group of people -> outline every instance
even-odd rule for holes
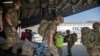
[[[100,56],[99,52],[100,54],[100,37],[99,39],[100,35],[100,22],[94,22],[93,25],[93,29],[91,29],[88,27],[83,27],[81,30],[81,41],[83,45],[87,48],[87,52],[89,56]],[[64,53],[62,46],[63,48],[63,45],[59,47],[56,46],[53,40],[52,39],[56,37],[55,36],[55,35],[52,35],[53,34],[54,34],[54,30],[53,33],[50,33],[48,36],[50,38],[45,38],[45,41],[48,41],[46,42],[48,46],[50,49],[49,48],[50,54],[51,52],[53,56],[63,56],[63,51]],[[67,48],[68,52],[68,56],[72,56],[71,49],[73,45],[74,45],[77,40],[77,36],[78,37],[76,33],[71,33],[70,30],[66,30],[66,36],[64,37],[63,35],[64,39],[65,40],[61,40],[68,43]],[[51,36],[52,36],[52,38],[51,40]],[[58,44],[61,45],[61,43]],[[50,55],[45,55],[48,56]],[[55,33],[56,35],[56,31]],[[50,29],[49,30],[50,32]],[[46,40],[47,39],[49,40]],[[53,46],[50,46],[51,45]]]
[[[7,50],[11,49],[13,54],[13,55],[17,55],[17,50],[19,41],[19,37],[17,31],[17,27],[19,23],[20,25],[21,21],[19,19],[18,12],[17,12],[20,8],[21,7],[21,3],[19,1],[15,0],[13,2],[13,7],[8,9],[5,11],[1,8],[0,9],[0,32],[4,31],[6,38],[7,42],[6,40],[6,43],[3,44],[1,49],[0,52],[3,50]],[[94,30],[93,28],[92,30],[87,27],[82,28],[81,33],[82,31],[82,42],[87,48],[87,50],[90,56],[92,55],[93,56],[93,55],[96,56],[96,54],[94,54],[95,52],[93,51],[98,51],[96,52],[100,51],[100,47],[99,49],[100,43],[99,45],[100,41],[100,37],[99,39],[100,33],[100,23],[94,23],[93,26]],[[63,17],[62,15],[58,15],[54,18],[56,19],[52,21],[47,28],[46,31],[45,35],[43,36],[44,38],[44,40],[46,44],[48,47],[49,51],[47,52],[45,56],[50,56],[52,54],[54,56],[62,56],[58,54],[58,51],[56,45],[55,47],[54,39],[56,32],[57,26],[62,23],[63,23]],[[70,30],[67,30],[66,33],[67,33],[65,37],[63,38],[65,38],[64,41],[68,43],[68,51],[69,55],[67,56],[71,56],[72,55],[71,53],[71,49],[74,44],[77,40],[77,35],[76,33],[72,33],[71,35]],[[100,56],[100,54],[97,55],[99,56]],[[0,55],[2,54],[1,52]]]
[[[65,55],[69,56],[73,56],[72,55],[71,49],[73,45],[74,45],[77,40],[77,33],[73,32],[72,34],[70,31],[71,30],[66,30],[66,35],[64,35],[60,32],[57,32],[54,40],[55,41],[55,45],[58,51],[59,55],[60,56],[64,56],[64,51],[63,46],[64,48],[64,43],[68,43],[67,48],[68,54]]]
[[[1,44],[2,48],[0,48],[1,50],[0,51],[0,55],[3,55],[4,52],[2,51],[6,51],[10,49],[12,54],[14,55],[12,56],[16,56],[17,54],[17,50],[19,42],[19,37],[17,31],[17,27],[19,23],[20,25],[21,21],[19,19],[17,10],[18,12],[19,8],[20,10],[21,4],[18,0],[13,0],[13,7],[11,8],[6,9],[6,11],[5,11],[2,9],[0,9],[0,32],[4,31],[6,37],[6,41],[2,46]],[[59,56],[56,48],[54,44],[53,38],[57,28],[57,24],[58,25],[63,22],[63,16],[59,16],[55,17],[55,20],[53,21],[52,22],[49,26],[46,33],[45,37],[49,37],[44,39],[45,42],[48,46],[49,50],[52,54],[54,56]]]
[[[17,54],[18,47],[19,41],[19,37],[17,31],[17,27],[19,23],[20,25],[21,21],[19,19],[18,12],[19,8],[20,10],[21,4],[18,0],[13,0],[13,7],[11,8],[7,8],[6,11],[2,9],[0,9],[0,32],[4,31],[6,38],[6,42],[0,46],[3,46],[0,48],[1,50],[0,51],[0,55],[3,55],[4,52],[8,50],[11,50],[11,52],[13,55],[14,56],[18,55]],[[52,54],[54,56],[59,56],[56,48],[54,44],[53,38],[57,28],[57,24],[58,25],[63,22],[63,16],[56,16],[54,21],[52,21],[52,22],[49,26],[46,33],[45,37],[49,37],[44,39],[45,42],[48,46],[49,50]]]
[[[63,23],[63,16],[60,15],[60,16],[57,16],[55,17],[56,20],[52,21],[49,23],[49,21],[44,20],[40,23],[40,26],[38,30],[39,32],[42,32],[40,34],[43,37],[43,39],[47,46],[48,46],[48,48],[49,49],[48,52],[46,52],[45,56],[50,56],[50,55],[53,55],[53,56],[63,56],[64,53],[64,51],[63,51],[64,42],[67,42],[68,43],[68,46],[67,47],[68,47],[68,53],[69,55],[68,56],[72,56],[71,49],[75,42],[77,41],[77,34],[76,33],[70,33],[70,30],[66,30],[66,36],[65,36],[61,32],[58,32],[56,31],[57,27],[59,24]],[[45,29],[45,27],[48,27]],[[45,25],[48,25],[48,26]],[[45,24],[43,25],[43,24]],[[44,27],[42,28],[42,27]],[[43,31],[45,31],[43,32]],[[49,24],[48,23],[49,23]],[[44,33],[45,32],[45,33]]]

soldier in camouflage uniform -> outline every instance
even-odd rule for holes
[[[21,5],[19,1],[18,0],[14,0],[13,2],[13,6],[15,7],[7,9],[7,11],[5,13],[4,18],[5,16],[4,23],[4,30],[7,40],[8,41],[4,44],[3,49],[7,50],[11,48],[12,48],[12,52],[13,54],[17,54],[17,49],[19,41],[19,37],[17,33],[17,28],[16,30],[17,25],[21,23],[18,18],[17,10],[19,10]]]
[[[100,56],[98,55],[99,51],[99,48],[96,47],[100,46],[98,44],[98,40],[100,39],[98,39],[100,34],[99,29],[98,25],[99,27],[100,25],[100,23],[95,22],[93,25],[94,30],[93,28],[92,30],[87,27],[82,28],[81,30],[82,34],[81,39],[82,37],[82,43],[86,46],[88,54],[90,55],[88,56]]]
[[[3,27],[2,18],[2,14],[3,10],[2,12],[2,7],[0,7],[0,39],[2,36]],[[2,47],[1,49],[3,43],[0,42],[0,55],[2,51]]]
[[[68,55],[71,56],[72,55],[71,51],[72,45],[70,39],[71,39],[71,35],[70,30],[66,30],[65,42],[69,43],[68,44],[67,48],[68,50]]]
[[[100,22],[96,22],[94,23],[93,24],[93,30],[92,30],[94,33],[94,38],[95,36],[94,40],[95,38],[95,43],[93,56],[100,56],[99,52],[100,54]]]
[[[0,33],[3,29],[2,18],[2,14],[3,10],[2,12],[2,7],[0,7]]]
[[[81,30],[81,41],[83,45],[87,46],[87,35],[86,34],[90,31],[89,27],[83,27]]]
[[[63,22],[63,17],[62,16],[58,16],[57,15],[56,20],[52,21],[47,28],[47,29],[44,36],[44,40],[45,42],[48,46],[50,53],[54,56],[59,56],[58,53],[57,49],[54,44],[54,40],[53,42],[55,36],[54,36],[57,28],[57,24],[58,25]],[[50,54],[48,53],[44,56],[50,56]]]
[[[84,43],[82,44],[86,46],[88,54],[90,55],[88,56],[92,56],[93,52],[93,46],[94,48],[92,37],[93,39],[93,32],[91,31],[92,30],[87,27],[83,27],[81,30],[81,42]]]
[[[67,37],[66,35],[65,38],[67,43],[68,41],[68,47],[67,45],[68,51],[68,56],[72,56],[71,49],[74,44],[77,40],[77,34],[76,33],[72,33],[71,35],[70,30],[66,30]]]

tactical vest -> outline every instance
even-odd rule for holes
[[[62,35],[58,34],[55,38],[55,43],[56,47],[62,47],[64,42],[62,41],[64,41],[64,37]]]

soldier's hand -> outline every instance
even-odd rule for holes
[[[11,27],[12,31],[12,32],[16,32],[17,31],[15,27]]]
[[[67,41],[70,41],[70,38],[68,38]]]
[[[18,24],[21,24],[21,21],[19,19]]]
[[[0,25],[0,32],[3,31],[3,26]]]

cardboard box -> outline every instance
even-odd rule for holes
[[[34,49],[32,46],[24,45],[22,48],[22,55],[30,56],[34,56],[33,55],[34,51],[33,53]]]

